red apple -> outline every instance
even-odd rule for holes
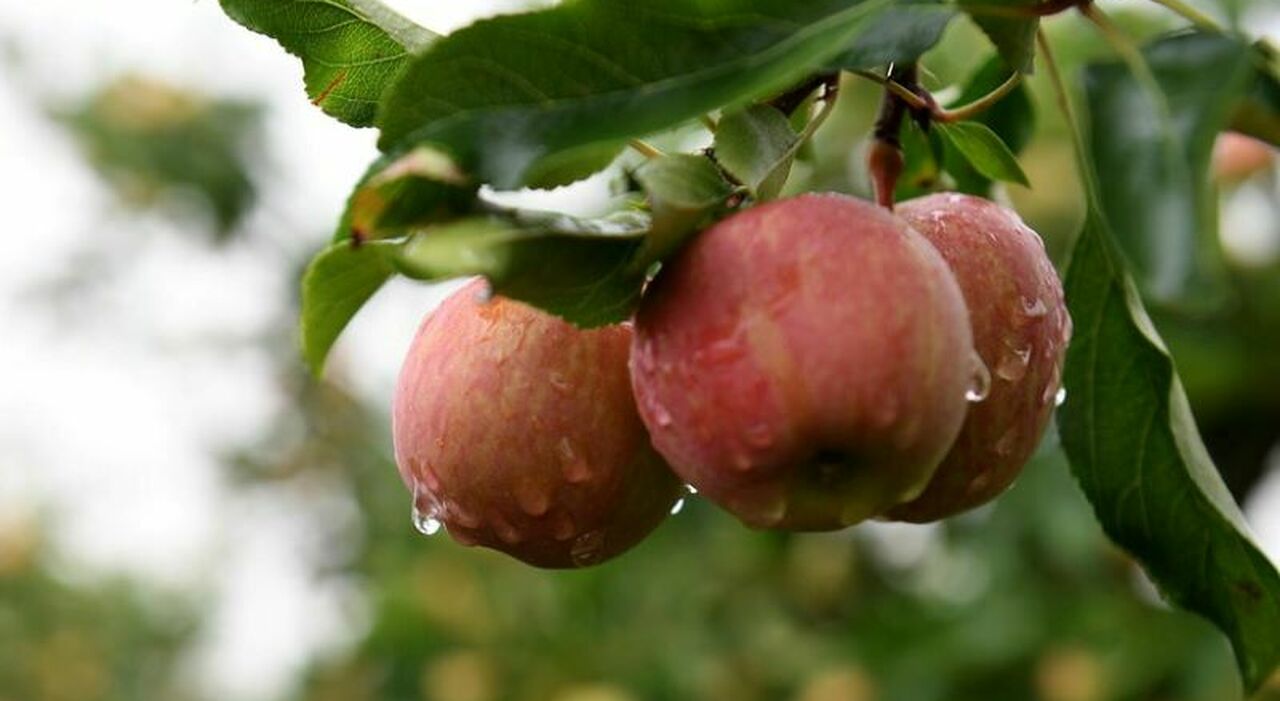
[[[1006,489],[1014,480],[1036,448],[1055,407],[1064,353],[1072,330],[1059,277],[1045,252],[1041,238],[1023,223],[1015,212],[982,198],[944,192],[899,203],[896,213],[930,241],[946,261],[962,289],[971,317],[974,347],[990,370],[991,382],[988,397],[970,407],[963,429],[923,495],[888,512],[889,518],[915,522],[932,521],[982,505]]]
[[[626,324],[585,331],[524,304],[500,298],[485,301],[486,283],[477,280],[453,295],[423,321],[405,361],[394,400],[393,423],[396,458],[404,482],[414,492],[418,511],[444,525],[457,541],[495,548],[537,567],[564,568],[596,564],[624,552],[645,537],[668,515],[683,487],[652,448],[631,396],[627,366],[632,330]]]
[[[1216,139],[1212,156],[1212,171],[1216,180],[1227,183],[1237,183],[1272,167],[1276,157],[1276,149],[1266,142],[1235,132],[1222,132]]]
[[[727,218],[706,231],[664,266],[640,303],[632,354],[632,385],[655,446],[682,478],[751,526],[799,530],[832,530],[855,523],[918,495],[957,435],[965,414],[975,364],[968,316],[958,285],[937,251],[898,217],[870,203],[839,195],[806,195],[757,206]]]

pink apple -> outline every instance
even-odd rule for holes
[[[828,530],[850,525],[919,495],[951,445],[965,417],[975,364],[969,320],[960,289],[941,256],[901,219],[871,203],[839,195],[806,195],[757,206],[734,215],[708,229],[662,268],[640,305],[632,354],[632,382],[640,410],[657,449],[684,480],[751,526],[799,530]]]
[[[487,285],[478,280],[453,295],[424,320],[404,363],[394,401],[393,422],[396,458],[404,482],[414,491],[418,510],[440,522],[457,541],[498,549],[532,565],[555,569],[600,563],[633,547],[668,515],[683,487],[652,448],[630,392],[627,362],[633,330],[626,324],[585,331],[524,304],[500,298],[486,301]]]
[[[900,203],[896,213],[926,237],[947,261],[964,294],[970,314],[975,348],[989,369],[991,380],[988,397],[971,406],[962,431],[923,495],[888,512],[891,518],[916,522],[933,521],[984,504],[1006,489],[1015,479],[1036,448],[1055,407],[1060,384],[1062,360],[1072,329],[1058,275],[1046,254],[1042,240],[1013,211],[979,197],[944,192]]]

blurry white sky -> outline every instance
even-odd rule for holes
[[[361,622],[349,589],[317,586],[307,575],[307,554],[325,546],[303,528],[316,508],[342,514],[343,505],[298,503],[268,489],[233,495],[221,481],[212,450],[254,438],[281,404],[266,354],[245,340],[280,320],[291,273],[263,249],[243,244],[212,255],[191,237],[164,235],[168,222],[114,214],[112,204],[63,134],[40,114],[37,100],[77,96],[121,72],[138,71],[219,94],[257,98],[268,104],[272,179],[262,193],[264,211],[249,225],[272,232],[273,244],[299,253],[319,248],[336,219],[349,187],[374,154],[372,132],[351,130],[316,111],[301,92],[300,65],[270,41],[233,25],[212,1],[140,0],[0,0],[0,41],[14,41],[22,61],[14,72],[0,73],[0,199],[5,203],[7,245],[0,255],[0,519],[31,514],[35,504],[50,505],[59,518],[54,541],[68,556],[70,575],[101,569],[130,572],[177,587],[207,587],[217,610],[215,626],[193,668],[223,699],[252,701],[277,696],[312,652],[348,639]],[[365,395],[386,400],[402,353],[421,315],[440,295],[439,289],[401,283],[383,295],[356,321],[339,346],[338,362],[362,370],[350,375]],[[29,291],[77,264],[68,255],[96,239],[134,248],[129,268],[97,297],[59,318],[33,302]],[[436,31],[447,32],[476,16],[518,7],[521,0],[396,0],[392,3]],[[1273,479],[1250,514],[1274,556],[1280,556],[1280,479]]]

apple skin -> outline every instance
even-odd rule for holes
[[[1230,184],[1238,183],[1271,168],[1276,158],[1276,149],[1265,142],[1237,132],[1223,132],[1217,136],[1214,146],[1211,165],[1214,178],[1220,182]]]
[[[834,530],[856,523],[919,494],[959,431],[968,405],[964,396],[973,379],[974,359],[969,320],[959,287],[941,257],[926,240],[887,210],[847,196],[809,194],[756,206],[725,219],[703,233],[663,267],[643,297],[637,316],[631,368],[637,403],[657,449],[683,479],[750,526],[794,530]]]
[[[424,320],[404,362],[394,399],[393,428],[396,459],[403,481],[414,492],[417,508],[432,515],[461,543],[490,547],[542,568],[572,568],[600,563],[633,547],[667,517],[684,489],[652,447],[630,391],[627,364],[632,334],[629,324],[584,330],[525,304],[497,297],[487,301],[487,284],[477,279],[451,296]]]
[[[896,212],[933,244],[949,265],[964,294],[970,314],[975,348],[989,369],[991,381],[988,397],[971,406],[960,435],[921,497],[888,511],[888,518],[913,522],[930,522],[977,507],[1003,492],[1016,478],[1036,448],[1055,408],[1064,354],[1073,328],[1064,300],[1062,285],[1038,235],[1024,224],[1015,212],[983,198],[953,193],[937,193],[898,204]]]

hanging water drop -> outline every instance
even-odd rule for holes
[[[432,536],[439,532],[442,526],[441,521],[435,517],[435,510],[423,510],[415,506],[412,512],[412,518],[415,529],[420,533],[427,536]]]
[[[670,515],[675,515],[681,512],[685,505],[685,498],[679,498],[672,507],[670,511]]]
[[[416,530],[427,537],[438,533],[443,525],[439,519],[440,511],[439,503],[433,495],[421,482],[415,484],[412,509],[411,514],[412,522]]]
[[[982,402],[989,396],[991,385],[991,373],[979,355],[975,351],[972,355],[973,374],[970,385],[966,391],[965,397],[968,402],[975,403]]]
[[[1059,388],[1055,395],[1055,406],[1062,406],[1065,401],[1067,396],[1067,392],[1065,388]]]

